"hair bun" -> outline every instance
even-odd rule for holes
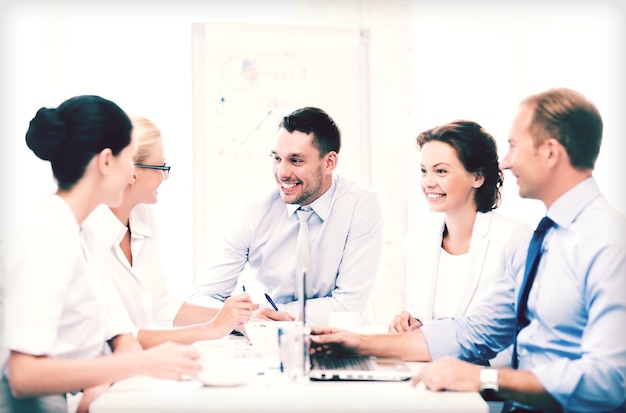
[[[29,148],[42,160],[53,160],[59,152],[67,138],[68,132],[64,120],[60,117],[57,109],[53,109],[42,107],[37,112],[35,116],[30,122],[29,128],[26,134],[26,142]]]

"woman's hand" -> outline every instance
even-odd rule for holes
[[[414,317],[410,315],[407,311],[404,311],[399,314],[395,316],[394,320],[392,322],[389,326],[388,331],[389,333],[398,332],[406,332],[414,330],[421,327],[422,325],[421,321]]]
[[[245,293],[226,298],[223,306],[219,311],[213,320],[207,323],[207,327],[213,330],[211,336],[222,337],[228,334],[236,328],[250,319],[254,310],[258,309],[260,305],[252,303],[250,296]]]

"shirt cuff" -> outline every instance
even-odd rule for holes
[[[449,356],[458,357],[460,353],[460,347],[458,344],[454,326],[450,319],[443,319],[439,320],[433,320],[420,327],[426,341],[432,360],[435,360],[445,356]],[[442,327],[441,324],[449,324],[445,327]]]
[[[572,362],[569,360],[564,359],[531,367],[529,370],[541,384],[543,388],[563,406],[566,406],[569,400],[563,398],[563,395],[568,395],[573,394],[581,379],[580,375],[572,371],[568,371],[567,364]]]

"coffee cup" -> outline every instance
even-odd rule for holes
[[[199,352],[199,362],[201,369],[198,373],[197,378],[206,385],[219,386],[225,386],[241,384],[251,379],[256,374],[245,361],[245,359],[238,357],[232,343],[227,340],[207,340],[194,343]]]

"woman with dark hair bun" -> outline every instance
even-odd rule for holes
[[[25,137],[28,147],[41,159],[50,161],[58,187],[57,192],[44,199],[21,230],[4,243],[0,263],[0,321],[2,340],[0,351],[0,412],[68,412],[66,394],[83,392],[82,397],[71,398],[81,403],[68,410],[87,411],[90,403],[113,382],[134,375],[140,374],[179,380],[185,375],[195,375],[199,368],[197,351],[191,347],[169,343],[143,351],[133,334],[134,328],[107,278],[99,273],[101,256],[96,252],[87,250],[81,226],[86,217],[101,203],[113,207],[121,203],[124,190],[132,179],[135,144],[131,136],[131,123],[127,115],[115,103],[97,96],[78,96],[65,101],[57,108],[41,108],[31,122]],[[113,352],[112,356],[103,356],[103,349],[108,344]]]
[[[50,161],[55,178],[61,190],[68,190],[82,177],[89,162],[105,148],[109,148],[113,156],[117,157],[123,149],[129,147],[132,126],[129,118],[117,105],[98,96],[79,96],[68,99],[57,108],[41,108],[31,121],[26,136],[26,144],[39,158]],[[132,161],[127,164],[124,172],[128,174],[132,168]],[[129,151],[135,149],[130,146]]]
[[[389,327],[389,331],[407,331],[412,330],[433,319],[464,316],[484,297],[488,295],[498,276],[504,273],[506,255],[532,231],[527,223],[492,212],[499,206],[503,175],[499,168],[496,142],[491,135],[475,122],[458,120],[422,132],[416,140],[421,153],[421,188],[431,211],[441,214],[421,220],[419,226],[408,231],[404,245],[406,262],[407,300],[408,310],[397,315]],[[493,364],[505,365],[510,363],[510,353],[504,352]]]

